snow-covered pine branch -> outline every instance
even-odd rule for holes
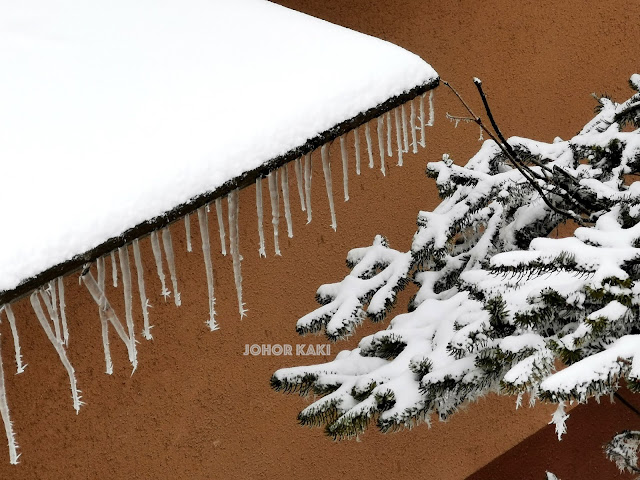
[[[488,139],[464,167],[454,164],[448,156],[427,166],[427,174],[434,178],[443,202],[432,212],[420,212],[410,252],[393,251],[378,236],[371,247],[351,250],[347,261],[354,270],[341,282],[319,287],[317,298],[323,306],[297,321],[300,334],[323,329],[331,340],[349,335],[363,316],[380,321],[394,303],[396,292],[411,280],[420,285],[406,312],[395,315],[387,328],[362,339],[355,350],[340,352],[333,361],[323,364],[280,369],[271,377],[274,389],[324,395],[299,413],[301,424],[326,425],[327,433],[335,438],[358,436],[373,420],[382,431],[412,426],[435,415],[444,420],[466,402],[493,391],[508,394],[528,394],[532,405],[537,398],[560,404],[553,419],[559,436],[565,428],[564,404],[615,393],[623,377],[632,391],[640,390],[640,274],[640,182],[631,183],[640,171],[640,93],[621,104],[601,97],[597,115],[573,139],[548,143],[517,137],[509,138],[507,146]],[[547,238],[568,216],[583,223],[570,238]],[[638,90],[640,76],[634,74],[630,83]],[[556,372],[558,360],[567,367]]]

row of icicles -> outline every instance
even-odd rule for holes
[[[114,373],[110,350],[109,329],[110,324],[125,345],[134,372],[137,367],[137,354],[133,315],[131,264],[128,245],[109,253],[114,288],[118,286],[118,270],[120,270],[124,293],[124,324],[119,318],[105,295],[105,256],[96,260],[97,279],[86,264],[80,278],[98,306],[107,375]],[[419,96],[417,113],[414,99],[409,102],[409,118],[407,122],[406,103],[376,118],[377,152],[373,144],[370,123],[363,125],[369,168],[375,167],[375,157],[379,158],[381,172],[385,174],[385,154],[392,158],[395,142],[399,166],[403,164],[403,155],[412,147],[413,153],[417,153],[418,146],[425,147],[425,126],[432,126],[434,121],[433,90],[429,91],[429,121],[425,122],[425,94]],[[63,277],[59,277],[31,293],[30,301],[37,318],[48,339],[54,347],[68,374],[74,407],[77,413],[83,404],[77,384],[74,369],[67,356],[69,336],[66,314]],[[175,305],[181,306],[170,228],[168,226],[149,235],[164,300],[171,295],[164,271],[163,253],[169,273]],[[275,254],[280,255],[278,234],[280,214],[280,185],[282,193],[288,237],[293,237],[291,216],[288,163],[267,175],[271,209]],[[229,248],[232,259],[238,307],[241,318],[246,314],[242,297],[241,256],[239,250],[238,217],[239,213],[238,189],[227,194],[229,238]],[[219,329],[215,316],[214,275],[211,257],[208,220],[209,205],[198,208],[197,213],[208,288],[209,314],[206,323],[211,331]],[[311,192],[312,170],[311,152],[293,161],[301,208],[307,215],[307,224],[312,220]],[[143,318],[142,336],[147,340],[152,339],[149,315],[149,301],[146,295],[142,261],[138,238],[131,243]],[[19,456],[6,397],[2,356],[0,351],[0,411],[7,436],[11,464],[17,464]],[[329,142],[320,147],[324,175],[331,216],[331,226],[335,231],[337,227],[333,197],[329,146]],[[17,374],[22,373],[27,365],[23,363],[15,317],[9,303],[0,308],[8,320],[13,338]],[[266,256],[263,222],[262,177],[256,180],[256,201],[260,256]],[[226,256],[226,236],[222,198],[214,200],[219,230],[222,254]],[[348,201],[348,162],[345,134],[339,138],[343,173],[344,200]],[[360,127],[355,127],[354,132],[356,174],[360,175],[361,157]],[[184,217],[188,252],[192,251],[190,214]],[[395,140],[392,132],[395,124]]]

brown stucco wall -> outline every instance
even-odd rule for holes
[[[601,479],[618,478],[631,479],[637,477],[629,474],[618,475],[614,464],[607,460],[602,451],[602,446],[611,440],[614,434],[626,429],[637,429],[640,424],[637,415],[619,400],[612,404],[608,399],[602,399],[600,404],[592,400],[588,404],[579,406],[573,409],[567,422],[568,432],[559,443],[553,425],[546,426],[494,460],[470,476],[466,480],[510,480],[514,478],[521,480],[541,480],[545,478],[545,471],[550,470],[561,479]],[[637,408],[639,399],[625,389],[619,390],[625,400],[633,402]]]
[[[474,404],[447,423],[391,435],[368,432],[358,441],[335,443],[325,437],[321,429],[306,429],[296,425],[296,414],[309,400],[270,391],[268,379],[278,367],[318,361],[322,358],[242,356],[245,343],[324,343],[323,337],[299,338],[294,331],[295,320],[315,306],[313,298],[318,285],[345,275],[344,258],[349,248],[370,243],[376,233],[384,233],[397,248],[409,248],[418,209],[432,209],[437,203],[433,182],[423,175],[425,164],[447,152],[462,162],[479,148],[477,127],[466,125],[455,128],[443,118],[446,111],[461,112],[449,93],[440,87],[436,93],[436,126],[429,131],[427,152],[406,159],[402,168],[389,165],[387,178],[365,167],[359,179],[351,169],[351,201],[337,201],[338,233],[331,231],[319,160],[315,162],[312,223],[308,226],[298,208],[294,210],[294,239],[281,238],[282,258],[273,258],[271,238],[267,235],[268,259],[258,259],[254,188],[240,192],[240,222],[245,298],[250,313],[242,322],[237,315],[230,258],[221,256],[214,240],[217,297],[220,331],[206,331],[207,303],[204,270],[194,221],[194,253],[186,254],[182,224],[172,227],[184,305],[179,309],[162,301],[148,241],[144,241],[146,276],[152,299],[153,342],[139,341],[139,369],[131,376],[124,348],[112,334],[115,375],[105,376],[97,308],[72,276],[65,280],[71,338],[69,352],[86,404],[77,417],[73,411],[65,372],[25,301],[15,308],[27,369],[21,376],[8,375],[7,386],[12,416],[23,455],[20,467],[9,466],[6,450],[0,448],[0,478],[230,478],[335,478],[341,474],[356,479],[373,477],[459,479],[468,476],[546,425],[551,410],[547,405],[515,412],[513,399],[490,397]],[[355,1],[288,0],[280,3],[393,42],[420,54],[477,107],[471,76],[481,77],[504,132],[547,140],[573,135],[590,116],[593,102],[588,93],[606,91],[619,99],[627,95],[626,79],[638,69],[632,39],[639,38],[638,3],[612,2],[438,2],[421,0]],[[11,369],[11,338],[6,321],[0,327],[5,370]],[[333,346],[332,355],[342,348],[352,348],[361,336],[376,329],[365,324],[352,340]],[[110,290],[110,300],[122,312],[121,291]],[[340,168],[334,169],[334,191],[340,192]],[[413,291],[409,289],[401,295],[399,305],[405,305]],[[616,469],[609,468],[603,478],[613,478]],[[508,468],[526,467],[515,462]],[[549,458],[549,470],[557,458]]]

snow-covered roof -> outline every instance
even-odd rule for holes
[[[83,2],[78,0],[36,0],[27,2],[4,2],[0,9],[0,141],[1,176],[0,203],[3,207],[3,231],[0,237],[0,296],[17,287],[22,282],[77,256],[89,261],[96,248],[110,240],[111,249],[123,244],[123,233],[143,223],[147,232],[168,222],[166,213],[173,211],[173,220],[196,208],[188,203],[201,195],[200,205],[244,183],[249,172],[265,174],[274,161],[282,163],[320,145],[318,138],[343,131],[371,118],[357,117],[397,96],[420,93],[438,83],[437,73],[416,55],[392,44],[262,0],[142,1]]]

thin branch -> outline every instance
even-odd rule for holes
[[[480,92],[486,109],[491,122],[494,128],[499,135],[499,139],[488,129],[484,125],[480,117],[476,115],[456,90],[446,81],[442,80],[442,83],[448,87],[453,92],[473,118],[473,120],[496,143],[503,153],[510,161],[513,165],[525,178],[537,192],[545,203],[552,211],[576,221],[581,226],[585,225],[584,220],[578,215],[571,211],[564,210],[554,205],[546,196],[543,190],[534,179],[534,177],[545,182],[547,178],[540,176],[525,165],[521,164],[512,148],[505,140],[497,126],[488,106],[487,100],[481,87],[481,81],[477,78],[473,80]],[[541,167],[551,172],[546,166],[540,164]]]
[[[640,416],[640,411],[620,395],[618,392],[614,392],[614,396],[624,405],[638,416]]]
[[[561,215],[569,218],[575,221],[580,225],[584,225],[582,218],[572,212],[561,209],[552,204],[546,196],[540,186],[534,181],[533,176],[537,176],[540,180],[546,180],[533,172],[525,166],[522,166],[515,155],[510,153],[506,148],[507,143],[499,141],[493,133],[485,127],[480,117],[475,114],[456,90],[446,81],[442,80],[442,83],[451,89],[472,117],[475,123],[479,125],[487,134],[499,147],[503,153],[511,162],[515,168],[519,171],[538,193],[547,206],[553,211]]]
[[[482,88],[482,83],[480,79],[476,77],[474,77],[473,81],[480,95],[483,102],[484,107],[490,122],[499,139],[512,156],[517,157],[511,146],[505,139],[494,118],[490,108],[485,94]]]
[[[508,144],[501,131],[496,123],[484,92],[482,88],[482,81],[476,77],[473,80],[477,88],[483,102],[484,107],[491,124],[500,140],[504,144],[506,148],[515,158],[516,154],[510,144]],[[552,175],[554,174],[551,169],[534,158],[530,158],[530,161]],[[579,184],[578,180],[573,177],[568,175],[573,184]]]

